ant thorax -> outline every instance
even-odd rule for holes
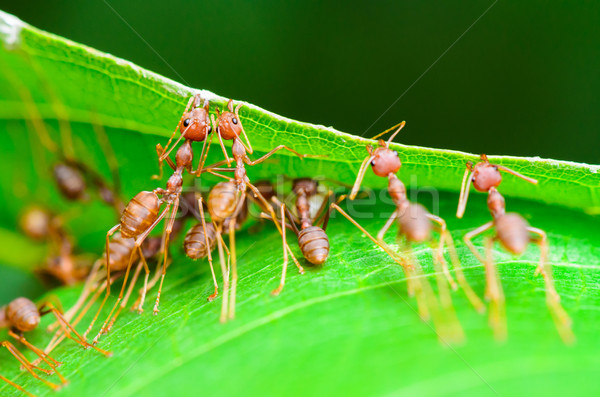
[[[181,192],[183,183],[183,179],[181,173],[182,172],[176,172],[168,178],[167,185],[167,191],[165,195],[169,196],[170,195],[175,195],[179,196],[180,192]]]
[[[505,214],[505,200],[495,187],[490,187],[487,203],[488,207],[493,217],[493,218],[497,218]]]
[[[388,191],[394,203],[399,210],[403,211],[409,204],[406,194],[406,188],[404,184],[395,174],[391,173],[388,177]]]
[[[237,162],[242,162],[243,159],[246,154],[246,150],[244,146],[240,141],[239,139],[235,139],[233,140],[232,149],[232,153]]]
[[[179,148],[176,153],[176,164],[178,168],[186,168],[192,165],[193,157],[193,153],[190,140],[186,140]]]
[[[501,183],[502,177],[498,168],[498,167],[487,162],[481,162],[476,164],[473,171],[472,182],[475,189],[481,192],[487,192],[493,187],[497,187]]]

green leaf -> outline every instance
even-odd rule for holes
[[[64,363],[61,370],[71,383],[61,395],[107,394],[120,396],[178,394],[199,390],[207,394],[437,394],[462,395],[547,393],[598,394],[600,387],[594,376],[600,362],[598,299],[599,248],[598,209],[599,167],[560,161],[509,157],[491,157],[498,162],[539,180],[537,187],[508,176],[502,186],[510,210],[521,212],[531,224],[549,232],[550,260],[563,305],[572,318],[578,343],[567,347],[560,341],[547,309],[543,280],[532,276],[540,251],[532,247],[518,260],[497,247],[494,251],[506,297],[510,341],[500,345],[494,341],[485,316],[475,312],[460,291],[453,294],[454,306],[467,338],[465,345],[448,347],[440,342],[431,324],[419,320],[414,300],[407,297],[406,278],[395,263],[338,214],[330,223],[331,256],[323,268],[309,268],[306,275],[298,275],[292,264],[285,290],[277,299],[268,294],[278,283],[282,255],[280,237],[268,224],[257,232],[247,229],[237,236],[240,273],[237,319],[224,325],[218,322],[221,299],[207,303],[212,286],[206,261],[190,262],[176,247],[163,292],[160,315],[125,313],[99,346],[115,353],[108,359],[65,342],[54,353]],[[111,174],[93,125],[103,126],[117,157],[125,198],[165,183],[149,179],[157,170],[154,146],[167,140],[193,90],[109,55],[35,29],[9,15],[0,12],[0,127],[6,135],[0,148],[0,190],[6,199],[0,209],[0,226],[17,231],[18,215],[27,204],[42,203],[65,215],[82,249],[101,251],[104,233],[115,223],[112,212],[97,203],[72,205],[61,200],[47,171],[56,157],[42,146],[32,122],[32,104],[57,143],[61,111],[71,123],[77,156],[109,179]],[[369,141],[328,128],[289,120],[249,104],[240,113],[258,156],[280,143],[307,154],[327,154],[326,158],[300,160],[285,151],[249,172],[251,178],[318,175],[352,184]],[[483,267],[460,242],[462,234],[490,220],[483,195],[472,194],[465,220],[455,220],[457,195],[466,161],[477,156],[463,153],[393,144],[404,163],[399,176],[411,187],[435,186],[439,192],[439,214],[449,222],[467,278],[481,297],[485,281]],[[21,372],[6,351],[0,351],[2,374],[37,394],[51,394],[45,386]],[[365,228],[375,233],[392,211],[390,205],[363,205],[361,211],[374,211],[373,217],[358,219]],[[435,280],[429,248],[421,245],[414,250],[432,284]],[[67,307],[75,301],[80,288],[54,290]],[[385,188],[385,181],[368,172],[363,186]],[[42,347],[50,337],[40,329],[29,337]],[[0,262],[7,264],[16,247],[2,246]],[[226,100],[203,90],[202,95],[222,107]],[[6,241],[20,241],[15,232],[6,231]],[[0,385],[0,395],[14,393],[8,385]],[[427,193],[417,197],[431,208]],[[213,150],[211,160],[219,160],[219,150]]]

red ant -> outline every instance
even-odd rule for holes
[[[534,275],[541,273],[544,277],[546,287],[547,303],[561,337],[568,343],[574,340],[570,326],[571,322],[569,317],[560,304],[560,298],[555,289],[551,274],[551,268],[547,266],[548,245],[546,233],[540,229],[529,226],[526,220],[518,213],[505,213],[505,200],[497,189],[502,180],[501,170],[536,185],[537,181],[501,165],[491,164],[486,155],[482,153],[481,161],[473,166],[472,162],[468,161],[462,183],[457,214],[457,218],[462,218],[466,207],[471,182],[477,191],[488,193],[487,204],[493,219],[465,235],[464,240],[469,249],[485,267],[486,273],[486,290],[485,295],[490,301],[490,323],[497,339],[502,340],[506,338],[506,325],[505,302],[503,291],[492,256],[493,240],[499,241],[506,250],[515,255],[520,255],[526,250],[530,242],[538,244],[541,252],[539,262]],[[486,239],[485,250],[486,254],[485,258],[481,255],[472,243],[471,239],[495,227],[495,236]]]
[[[91,262],[84,261],[82,257],[74,255],[74,248],[72,240],[65,230],[61,218],[53,214],[49,211],[41,207],[35,206],[26,209],[20,218],[20,225],[25,234],[32,239],[38,241],[48,241],[50,246],[50,252],[46,259],[45,265],[34,271],[45,281],[49,275],[52,279],[58,280],[63,285],[72,285],[86,278],[90,269]]]
[[[285,226],[289,228],[296,234],[301,252],[306,260],[313,265],[322,265],[327,260],[330,248],[329,239],[325,231],[326,229],[330,211],[326,211],[328,207],[329,198],[332,194],[331,190],[325,197],[318,191],[318,181],[308,178],[298,178],[293,181],[292,188],[296,200],[294,206],[295,214],[285,208],[285,205],[278,200],[276,196],[272,197],[273,202],[277,204],[282,214],[282,221],[286,216],[291,224],[282,223],[282,227]],[[287,261],[285,261],[279,286],[271,294],[278,295],[282,290],[285,284],[286,273],[287,269]],[[315,199],[320,199],[320,205],[315,208]],[[263,212],[261,216],[265,218],[270,219],[269,215]],[[299,267],[300,274],[304,273],[303,267]],[[296,223],[300,223],[300,228],[296,227]]]
[[[52,369],[48,370],[39,367],[36,363],[32,363],[9,341],[0,341],[0,347],[6,348],[34,378],[38,379],[51,388],[56,390],[62,387],[39,376],[35,371],[39,371],[48,375],[56,373],[64,386],[68,382],[56,368],[60,363],[32,344],[23,335],[38,328],[42,316],[52,312],[65,335],[85,348],[91,347],[106,356],[110,357],[111,353],[93,346],[86,342],[84,338],[78,333],[53,304],[47,301],[37,306],[29,299],[21,297],[0,308],[0,328],[9,328],[8,335],[24,345],[38,356],[38,360],[46,363]],[[26,394],[31,395],[20,386],[0,375],[0,378]]]
[[[290,255],[299,268],[300,266],[286,242],[285,229],[280,226],[272,207],[262,195],[256,186],[251,183],[246,173],[246,166],[251,166],[261,163],[281,149],[286,149],[301,158],[308,157],[284,145],[280,145],[258,159],[253,161],[248,157],[248,153],[252,154],[253,150],[243,127],[239,114],[240,104],[234,110],[232,99],[227,103],[228,111],[221,112],[217,109],[218,116],[217,120],[211,115],[227,164],[232,165],[222,140],[232,140],[232,151],[235,168],[215,168],[223,163],[218,163],[201,170],[223,178],[235,183],[236,189],[228,191],[228,195],[235,192],[235,200],[227,199],[227,205],[223,207],[228,216],[216,213],[217,203],[212,207],[209,196],[208,208],[211,215],[215,214],[217,218],[212,219],[217,222],[230,217],[236,217],[247,197],[247,190],[250,189],[260,206],[269,213],[282,237],[284,254],[284,264]],[[229,301],[228,318],[233,318],[235,314],[235,301],[238,276],[234,242],[234,232],[231,227],[229,232],[231,257],[231,296]],[[225,171],[234,172],[234,178],[230,178],[215,171]],[[224,284],[226,290],[229,285],[229,271]],[[246,140],[246,145],[241,138],[242,134]],[[224,305],[228,299],[224,297]],[[223,200],[220,204],[226,204]]]
[[[441,263],[442,270],[449,284],[456,290],[456,285],[449,272],[443,252],[444,244],[448,245],[458,281],[468,298],[478,310],[483,310],[483,304],[473,292],[465,279],[455,252],[451,235],[447,230],[445,221],[441,218],[431,214],[420,204],[411,203],[408,199],[406,193],[406,187],[396,175],[402,165],[398,152],[391,150],[388,145],[404,126],[405,122],[398,124],[397,129],[386,142],[380,140],[378,148],[374,149],[369,145],[367,149],[369,155],[362,163],[352,190],[349,196],[351,200],[356,197],[369,164],[376,175],[388,179],[388,191],[396,208],[375,239],[349,215],[337,205],[344,197],[331,205],[358,228],[393,259],[402,266],[407,276],[409,292],[416,295],[421,317],[425,318],[429,316],[429,305],[437,306],[428,282],[421,282],[419,277],[422,272],[412,252],[412,243],[433,242],[431,234],[433,227],[433,223],[437,223],[440,236],[440,240],[435,250],[434,263],[436,267]],[[440,288],[440,298],[448,316],[446,320],[453,329],[454,335],[457,339],[462,339],[462,330],[459,325],[452,307],[451,298],[444,283],[437,280]],[[399,235],[404,237],[405,260],[401,260],[398,253],[394,252],[384,241],[384,236],[395,221],[399,225]]]

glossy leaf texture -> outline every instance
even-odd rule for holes
[[[551,247],[550,260],[563,305],[573,319],[577,345],[565,346],[558,337],[546,308],[543,281],[533,276],[540,250],[532,246],[522,258],[513,258],[496,245],[494,252],[506,296],[509,332],[508,343],[495,343],[485,317],[475,312],[460,291],[453,293],[453,303],[466,335],[465,344],[449,346],[439,339],[432,325],[418,318],[415,301],[407,296],[406,278],[396,264],[342,217],[334,216],[328,229],[332,251],[327,264],[299,276],[292,264],[288,282],[280,297],[272,297],[269,292],[277,286],[282,258],[280,237],[270,224],[246,229],[237,236],[240,273],[237,319],[224,325],[218,322],[221,299],[207,303],[212,286],[206,261],[188,261],[174,243],[174,261],[167,275],[160,315],[126,313],[99,345],[115,353],[108,359],[67,342],[56,349],[55,357],[64,363],[61,370],[71,383],[60,395],[79,395],[91,391],[118,396],[180,394],[198,390],[208,394],[335,394],[461,395],[547,393],[598,394],[600,387],[593,376],[600,363],[598,332],[600,231],[596,214],[600,207],[598,166],[532,158],[490,157],[494,160],[541,181],[535,186],[507,176],[501,187],[509,209],[523,214],[531,224],[548,232]],[[103,243],[103,234],[117,221],[112,211],[97,203],[72,204],[60,199],[49,172],[57,157],[42,144],[36,112],[54,141],[62,145],[60,120],[69,120],[77,156],[110,180],[106,153],[99,141],[98,126],[104,130],[117,159],[124,199],[166,183],[149,179],[158,170],[154,145],[166,143],[190,95],[198,92],[140,68],[128,62],[38,30],[0,12],[0,125],[4,138],[0,150],[0,189],[5,200],[0,208],[1,233],[0,262],[7,266],[6,274],[35,266],[41,259],[44,247],[27,241],[18,231],[18,217],[26,205],[42,204],[63,215],[82,249],[98,253]],[[316,175],[351,184],[366,153],[365,145],[373,142],[328,128],[290,120],[249,104],[240,111],[257,156],[282,143],[304,153],[328,156],[301,160],[285,152],[250,170],[251,179]],[[460,241],[464,233],[490,220],[483,195],[473,193],[464,220],[454,218],[465,162],[478,156],[450,151],[392,144],[404,163],[400,175],[416,198],[448,221],[467,277],[479,296],[484,292],[484,269]],[[389,205],[365,200],[358,204],[359,222],[374,234],[393,210]],[[23,373],[6,351],[0,351],[1,373],[39,395],[51,394],[46,387]],[[435,282],[430,250],[426,245],[414,249],[430,283]],[[80,286],[53,291],[67,307],[76,299]],[[379,189],[386,185],[369,171],[363,186]],[[31,334],[32,342],[42,346],[50,337],[41,329]],[[222,108],[226,99],[202,90],[201,95]],[[0,395],[15,393],[8,385],[0,384]],[[16,292],[7,290],[0,295],[5,303]],[[210,160],[218,161],[220,153],[214,146]],[[397,244],[394,232],[387,237],[390,244]],[[204,188],[217,180],[204,177]],[[438,190],[418,191],[430,185]]]

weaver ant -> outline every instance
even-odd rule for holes
[[[25,234],[33,240],[38,241],[47,241],[49,244],[49,253],[43,266],[34,270],[42,279],[46,281],[48,276],[53,279],[59,281],[61,285],[72,285],[86,278],[90,269],[91,261],[87,261],[80,255],[75,255],[73,241],[66,231],[61,218],[42,207],[38,206],[32,206],[27,208],[20,218],[20,225]]]
[[[284,145],[279,145],[258,159],[253,161],[248,157],[248,153],[252,154],[253,150],[243,127],[239,114],[240,104],[234,110],[232,99],[227,104],[228,111],[221,112],[217,109],[218,118],[215,122],[214,115],[211,117],[225,157],[225,162],[230,166],[232,161],[228,155],[222,140],[232,140],[232,153],[236,168],[217,168],[222,162],[210,166],[205,169],[201,170],[226,179],[231,182],[235,182],[235,189],[228,187],[226,191],[220,192],[220,199],[211,204],[209,195],[208,208],[213,221],[218,222],[228,218],[236,217],[242,208],[247,197],[248,188],[252,192],[259,205],[264,211],[268,212],[282,237],[284,256],[284,267],[290,255],[299,268],[301,267],[287,244],[285,234],[285,227],[280,226],[272,206],[262,195],[257,187],[251,183],[246,173],[246,166],[251,166],[261,163],[281,149],[286,149],[301,158],[308,157]],[[235,249],[235,243],[234,228],[229,228],[231,263],[231,298],[224,297],[224,305],[229,305],[227,317],[231,320],[235,315],[235,302],[238,276]],[[234,172],[234,178],[228,177],[217,172],[222,171]],[[227,290],[229,286],[229,271],[224,283],[224,289]],[[246,140],[246,145],[241,138],[242,134]],[[224,321],[224,313],[222,312],[222,321]]]
[[[344,197],[331,205],[375,243],[380,247],[396,262],[402,266],[407,276],[407,281],[410,295],[416,294],[420,314],[422,318],[429,318],[429,306],[437,307],[429,282],[420,279],[422,271],[412,251],[412,243],[433,242],[431,233],[434,228],[433,223],[437,224],[437,228],[440,234],[440,240],[435,249],[433,260],[436,270],[441,263],[441,270],[452,288],[457,289],[456,284],[450,274],[444,254],[444,244],[448,245],[451,258],[453,262],[458,282],[473,305],[479,310],[483,310],[483,305],[466,281],[462,272],[454,247],[452,238],[446,227],[445,221],[438,216],[429,213],[422,205],[410,202],[407,197],[405,186],[396,174],[400,169],[402,164],[398,152],[391,150],[388,145],[404,126],[405,121],[392,128],[398,127],[386,142],[379,140],[379,147],[374,149],[368,144],[367,149],[369,155],[361,164],[355,183],[349,196],[351,200],[356,197],[369,164],[376,175],[388,179],[388,191],[396,207],[392,214],[375,238],[373,237],[349,215],[337,205]],[[462,330],[455,315],[451,301],[451,297],[444,282],[440,281],[439,272],[436,272],[441,302],[448,317],[444,320],[450,328],[453,336],[458,340],[462,339]],[[399,235],[403,237],[403,243],[404,259],[384,242],[384,236],[395,221],[398,225]]]
[[[328,235],[325,233],[330,211],[326,211],[328,208],[329,198],[333,192],[329,191],[327,195],[322,195],[318,190],[318,181],[308,178],[297,178],[292,183],[292,190],[295,197],[294,213],[290,211],[273,195],[272,199],[280,208],[291,223],[284,225],[288,227],[296,234],[301,252],[306,260],[313,265],[321,265],[327,260],[330,248]],[[287,267],[287,262],[284,262],[280,284],[276,289],[272,291],[272,295],[278,295],[283,289],[285,282]],[[319,204],[315,209],[315,199],[321,199]],[[262,213],[262,217],[269,218],[268,214]],[[302,268],[299,268],[301,274],[304,272]],[[299,229],[296,223],[300,224]],[[285,219],[282,213],[282,219]]]
[[[212,130],[208,118],[208,101],[204,101],[204,107],[200,107],[201,98],[199,94],[190,99],[182,116],[171,138],[164,150],[159,143],[157,147],[162,174],[162,161],[166,160],[174,171],[167,181],[166,189],[158,188],[151,191],[143,191],[137,194],[126,206],[121,216],[120,222],[108,231],[106,237],[106,260],[110,262],[109,237],[119,229],[123,237],[135,239],[133,251],[126,269],[123,284],[118,298],[98,334],[94,339],[94,344],[98,339],[105,332],[115,310],[123,298],[127,281],[132,263],[136,254],[140,257],[145,271],[144,286],[137,312],[142,312],[148,284],[149,269],[141,249],[142,244],[149,234],[166,215],[171,212],[163,234],[162,249],[163,249],[162,272],[156,300],[153,312],[158,315],[159,302],[167,267],[169,241],[174,225],[182,191],[183,180],[182,176],[184,169],[193,174],[201,172],[204,159],[204,148],[206,148],[206,139]],[[197,171],[192,170],[193,153],[192,148],[192,142],[204,141],[204,147],[201,156],[201,163]],[[110,266],[106,266],[107,275],[106,279],[107,285],[104,298],[86,333],[92,328],[104,305],[110,293]],[[182,138],[185,142],[177,149],[175,164],[168,156]],[[181,130],[181,136],[169,150],[170,143],[177,130]],[[160,210],[162,204],[166,204],[164,210]],[[192,104],[192,109],[188,111]]]
[[[36,371],[49,375],[56,373],[64,386],[67,382],[63,375],[56,369],[61,363],[51,357],[46,353],[32,344],[23,335],[38,328],[42,316],[53,313],[65,336],[76,342],[85,348],[91,347],[106,356],[110,357],[111,353],[93,346],[84,339],[63,316],[53,304],[47,301],[38,306],[28,298],[20,297],[12,301],[7,305],[0,307],[0,328],[8,328],[8,335],[24,345],[39,357],[39,362],[43,361],[49,366],[50,370],[40,368],[36,363],[32,363],[9,341],[0,341],[0,347],[6,348],[34,378],[39,380],[54,390],[58,390],[62,386],[51,382],[38,375]],[[24,393],[31,395],[20,386],[0,375],[0,378]]]
[[[540,246],[540,259],[534,275],[543,274],[546,286],[546,301],[560,335],[566,343],[574,342],[574,337],[570,328],[571,320],[560,304],[560,298],[555,289],[551,273],[551,268],[547,266],[548,246],[546,233],[541,229],[529,226],[528,222],[520,215],[516,213],[505,213],[505,199],[497,189],[502,180],[501,170],[533,184],[538,184],[537,180],[526,176],[501,165],[491,164],[486,155],[481,154],[481,161],[473,166],[472,162],[467,163],[462,183],[457,214],[457,218],[462,218],[466,208],[471,183],[477,191],[488,193],[487,205],[493,219],[465,235],[463,240],[470,250],[485,267],[486,275],[486,288],[485,295],[490,301],[490,315],[489,320],[497,339],[502,340],[507,337],[504,294],[492,256],[493,241],[499,241],[504,248],[512,254],[521,255],[532,241]],[[494,236],[486,238],[485,251],[485,258],[481,255],[473,244],[471,239],[493,228],[496,230]]]

